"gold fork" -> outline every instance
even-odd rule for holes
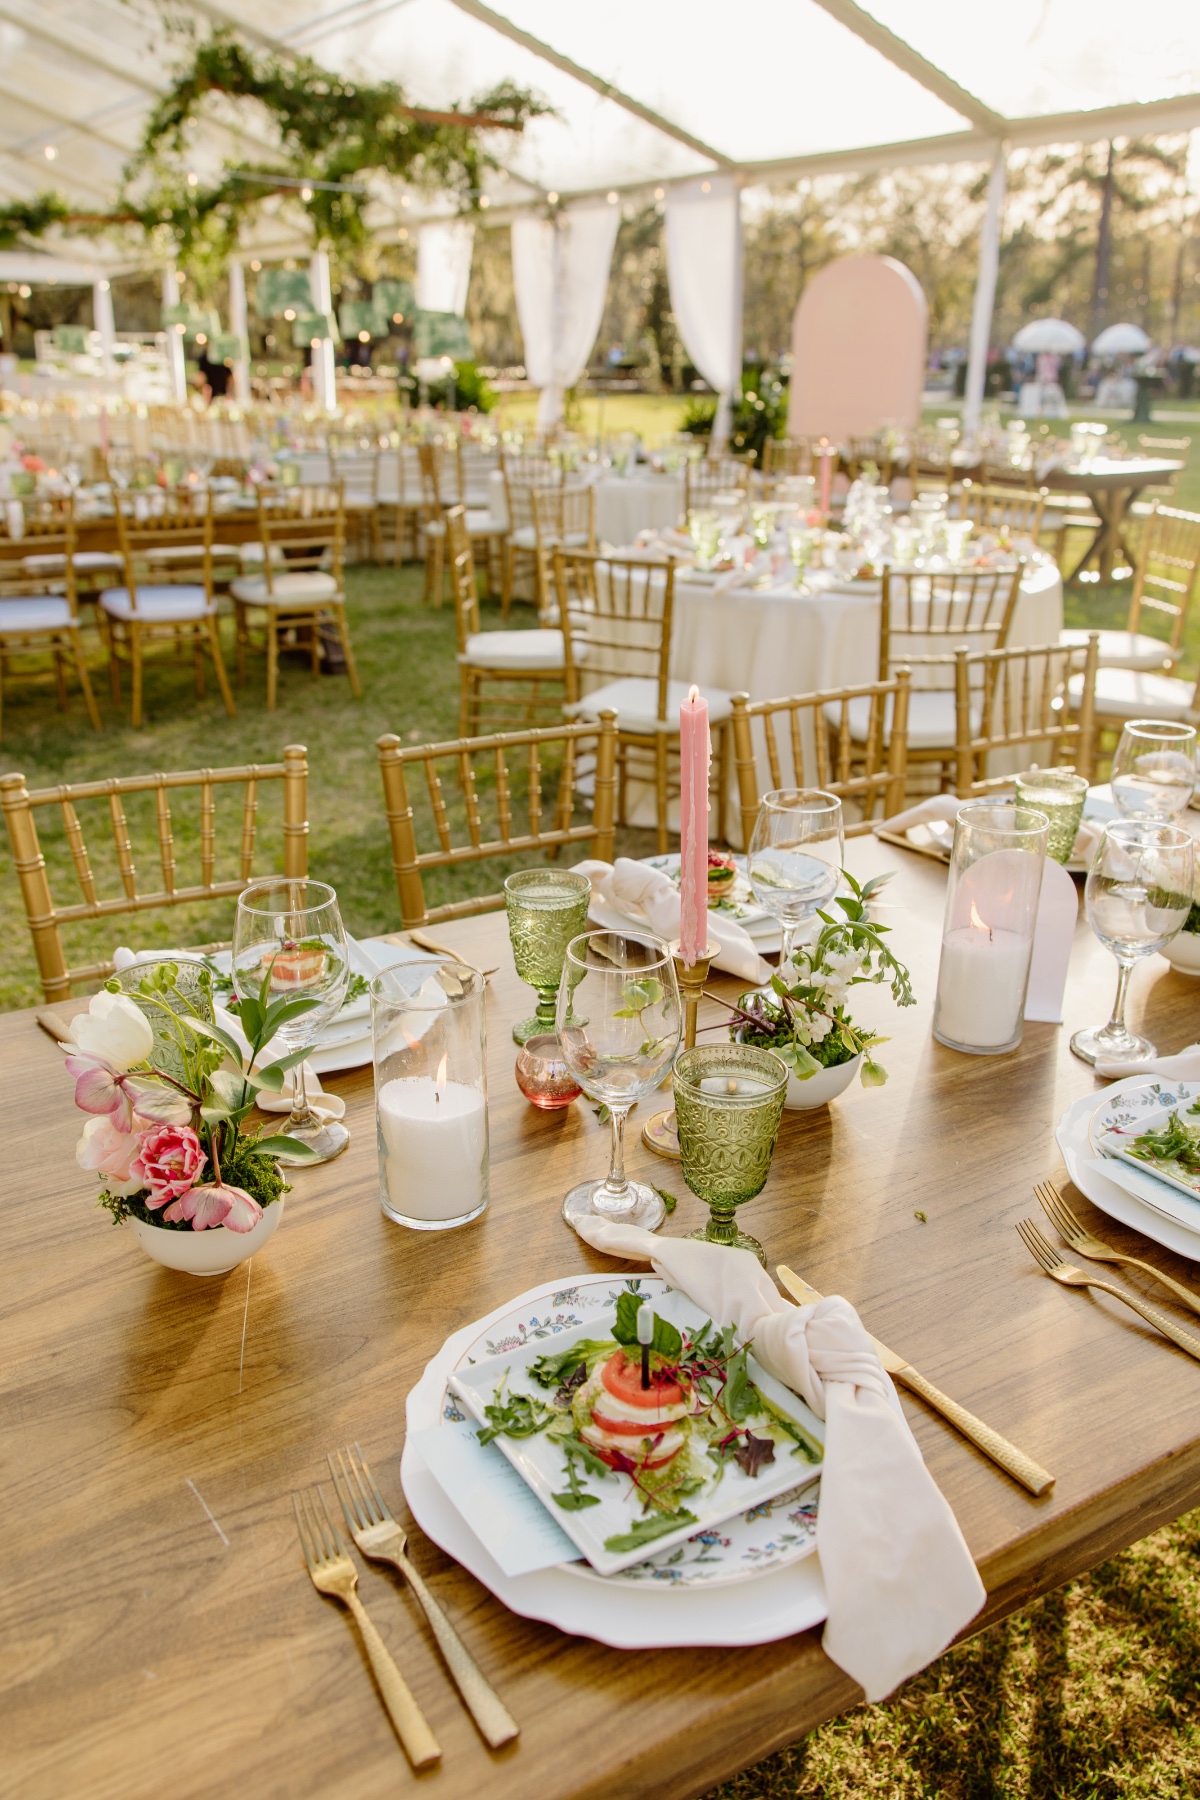
[[[1187,1353],[1200,1360],[1200,1339],[1185,1330],[1156,1308],[1114,1285],[1090,1276],[1085,1272],[1064,1260],[1043,1235],[1033,1220],[1021,1220],[1016,1228],[1027,1248],[1044,1272],[1063,1285],[1085,1288],[1094,1288],[1115,1297],[1136,1312]]]
[[[441,1750],[418,1705],[356,1593],[357,1574],[340,1534],[331,1517],[321,1488],[293,1496],[297,1527],[308,1571],[318,1593],[335,1598],[348,1608],[357,1624],[388,1712],[401,1742],[414,1768],[426,1768],[440,1759]]]
[[[1191,1290],[1145,1261],[1117,1251],[1089,1233],[1073,1213],[1052,1182],[1035,1183],[1034,1192],[1049,1220],[1070,1248],[1091,1260],[1124,1265],[1138,1269],[1150,1275],[1194,1311],[1200,1314],[1200,1297]]]
[[[406,1535],[392,1515],[357,1444],[337,1453],[337,1465],[331,1454],[326,1457],[347,1526],[360,1552],[371,1560],[389,1563],[402,1573],[422,1607],[456,1685],[479,1730],[492,1748],[497,1748],[517,1737],[520,1728],[486,1679],[424,1581],[406,1555]]]

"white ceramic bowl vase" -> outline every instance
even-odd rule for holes
[[[863,1058],[861,1054],[847,1062],[819,1071],[803,1082],[790,1072],[784,1104],[785,1110],[812,1110],[825,1105],[845,1091],[858,1076]]]
[[[1195,977],[1200,977],[1200,933],[1185,931],[1180,931],[1164,948],[1161,953],[1172,966],[1181,973]]]
[[[199,1276],[208,1277],[226,1274],[260,1250],[274,1234],[282,1220],[284,1201],[283,1197],[266,1207],[262,1218],[248,1233],[236,1233],[223,1226],[212,1227],[201,1232],[173,1230],[149,1225],[136,1218],[130,1218],[129,1223],[141,1247],[150,1258],[167,1268]]]

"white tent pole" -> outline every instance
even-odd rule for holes
[[[963,435],[972,436],[979,427],[985,384],[988,351],[996,288],[1001,227],[1006,188],[1006,144],[1001,142],[996,147],[988,184],[986,208],[981,230],[963,414]]]
[[[324,335],[312,348],[312,366],[315,397],[325,413],[333,413],[337,406],[336,371],[333,339]],[[331,281],[328,252],[322,247],[313,252],[310,262],[310,283],[314,312],[328,315],[332,309]]]
[[[244,343],[248,343],[248,320],[244,262],[239,256],[230,260],[228,275],[229,285],[229,313],[230,331]],[[232,365],[234,396],[239,405],[247,405],[250,400],[249,364],[246,356],[239,355]]]
[[[93,285],[93,324],[100,337],[103,375],[110,378],[114,372],[113,346],[115,334],[114,318],[110,284],[107,278],[98,278]]]
[[[167,365],[172,399],[178,404],[185,404],[187,397],[187,380],[183,330],[173,324],[165,327]],[[172,263],[162,272],[162,302],[164,309],[178,305],[180,300],[178,272]]]

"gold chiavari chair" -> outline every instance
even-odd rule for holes
[[[1130,507],[1130,513],[1135,517],[1147,517],[1155,505],[1169,506],[1173,503],[1182,468],[1164,476],[1158,481],[1142,490]],[[1192,441],[1190,437],[1169,438],[1140,434],[1137,441],[1140,454],[1152,459],[1178,460],[1182,465],[1187,463]]]
[[[762,462],[762,473],[767,476],[781,476],[785,477],[811,474],[813,461],[811,440],[804,438],[766,439]]]
[[[460,734],[473,737],[483,729],[536,723],[540,715],[561,716],[561,702],[577,697],[571,635],[558,628],[482,631],[472,546],[464,526],[462,506],[454,507],[446,512],[450,575],[455,604],[460,678]]]
[[[462,505],[464,527],[470,540],[484,543],[488,592],[492,590],[493,546],[501,556],[506,526],[485,510],[466,507],[462,502],[463,484],[458,439],[451,443],[424,442],[418,449],[424,509],[422,523],[425,563],[425,602],[440,606],[442,601],[446,532],[446,511],[451,506]]]
[[[903,810],[907,773],[907,736],[910,672],[901,667],[892,680],[752,703],[746,693],[732,696],[732,725],[741,814],[742,844],[748,845],[764,790],[814,787],[838,796],[846,807],[862,815],[845,827],[847,837],[868,832],[877,803],[883,819]],[[785,755],[776,726],[783,726]],[[761,753],[756,749],[755,736],[761,739]],[[762,721],[759,732],[753,730],[755,720]]]
[[[949,488],[955,479],[955,470],[952,457],[953,443],[946,432],[914,432],[909,445],[908,472],[915,491],[919,481],[927,481],[932,478],[941,486]]]
[[[393,547],[393,566],[398,567],[410,555],[415,560],[421,553],[420,528],[425,509],[421,484],[417,446],[401,442],[380,451],[377,512],[381,538],[390,533]]]
[[[1094,752],[1094,690],[1097,671],[1098,634],[1092,632],[1085,646],[1033,646],[972,652],[961,646],[955,651],[956,793],[964,798],[1012,785],[1011,752],[1018,749],[1042,767],[1069,764],[1083,777],[1091,778]],[[988,775],[988,759],[991,752],[1008,753],[1010,772]]]
[[[198,696],[204,693],[204,656],[210,655],[225,708],[231,716],[236,712],[221,651],[213,559],[213,516],[211,495],[186,488],[115,493],[114,497],[118,538],[126,585],[107,588],[100,594],[100,613],[108,644],[113,705],[121,706],[121,663],[128,662],[131,675],[131,724],[137,729],[143,719],[143,677],[146,651],[154,644],[167,644],[172,652],[186,654],[190,645]]]
[[[959,518],[971,520],[977,531],[999,534],[1010,538],[1025,537],[1035,541],[1041,529],[1046,491],[1029,488],[997,487],[966,481],[962,484],[961,493],[952,505]]]
[[[579,698],[563,706],[567,716],[595,719],[606,709],[618,714],[618,821],[626,824],[630,780],[653,784],[658,850],[667,850],[669,800],[679,789],[670,767],[678,756],[680,707],[688,692],[688,684],[668,679],[674,592],[674,561],[650,562],[563,548],[554,551],[554,574],[560,620],[573,636]],[[732,694],[706,686],[710,722],[719,747],[712,761],[718,832],[724,836],[723,808],[727,773],[732,765],[731,738]]]
[[[863,437],[851,437],[843,448],[841,458],[843,469],[851,481],[858,479],[870,468],[875,468],[878,484],[889,486],[901,467],[908,468],[908,451],[900,457],[891,441],[875,435]]]
[[[569,550],[596,551],[595,512],[595,490],[591,484],[571,480],[556,488],[533,488],[531,498],[535,538],[536,596],[539,616],[544,624],[558,624],[557,609],[554,603],[551,561],[554,550],[560,545]]]
[[[506,531],[503,547],[502,616],[507,618],[518,580],[532,581],[534,602],[539,603],[538,584],[539,576],[536,527],[533,506],[533,493],[561,487],[566,479],[563,466],[551,462],[545,453],[503,452],[501,459],[505,497]]]
[[[94,729],[102,728],[84,657],[79,621],[74,562],[74,525],[72,496],[27,497],[0,508],[0,721],[2,717],[3,678],[14,656],[52,656],[59,710],[67,710],[66,661],[71,661]],[[39,546],[33,553],[23,554],[27,545]],[[19,533],[12,529],[19,520]]]
[[[708,506],[718,494],[729,493],[745,494],[749,484],[750,470],[747,464],[730,457],[717,457],[686,465],[684,471],[684,515],[694,509]]]
[[[45,998],[49,1001],[69,998],[76,984],[102,980],[113,972],[111,959],[70,966],[62,943],[63,926],[235,896],[254,878],[260,784],[270,781],[282,784],[282,863],[284,875],[301,878],[307,875],[307,753],[303,746],[291,745],[278,764],[132,776],[27,791],[23,774],[0,775],[0,796]],[[60,813],[65,847],[82,900],[60,907],[54,902],[35,815],[42,808]],[[197,790],[199,803],[199,881],[180,884],[171,796],[179,790]],[[153,796],[153,824],[147,823],[157,847],[159,885],[145,892],[139,882],[127,802],[136,795]],[[105,872],[97,873],[85,838],[79,809],[92,800],[105,805],[113,848],[104,861],[115,860],[119,892],[101,895]],[[218,876],[217,794],[236,785],[244,786],[235,874]]]
[[[253,646],[253,630],[263,628],[267,655],[267,711],[276,708],[279,646],[286,633],[295,633],[297,641],[307,636],[312,674],[317,676],[328,630],[337,639],[354,698],[362,697],[347,626],[344,581],[345,524],[340,487],[319,485],[261,486],[257,489],[259,537],[262,550],[262,573],[239,577],[229,588],[236,609],[238,685],[244,683],[246,651]]]
[[[595,724],[567,724],[409,747],[392,733],[377,740],[393,863],[403,925],[406,929],[445,919],[473,916],[505,905],[502,891],[429,907],[424,887],[426,873],[539,850],[554,855],[564,845],[590,843],[593,856],[612,860],[615,720],[608,712]],[[588,766],[594,784],[591,817],[576,823],[577,788],[582,763]],[[417,844],[414,797],[427,813],[438,847],[421,851]],[[407,771],[419,764],[425,791],[410,795]],[[439,764],[452,791],[449,804]]]
[[[354,536],[355,561],[362,556],[365,544],[370,558],[377,564],[383,561],[382,537],[379,507],[380,457],[377,445],[331,435],[328,444],[329,478],[331,484],[340,487],[348,539],[352,529]]]
[[[1143,536],[1126,629],[1099,631],[1099,668],[1171,673],[1180,658],[1189,612],[1200,584],[1200,514],[1156,505],[1152,510]],[[1169,623],[1169,636],[1163,637],[1143,629],[1143,614],[1148,612]],[[1087,642],[1088,630],[1065,630],[1058,636],[1061,644],[1078,646]]]

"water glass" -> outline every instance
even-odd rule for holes
[[[349,983],[349,952],[336,894],[326,883],[305,879],[270,878],[250,884],[239,896],[232,948],[232,980],[239,999],[258,998],[265,979],[269,1001],[286,997],[311,999],[317,1003],[281,1026],[275,1040],[285,1054],[312,1047],[322,1030],[339,1014]],[[350,1133],[339,1121],[321,1121],[308,1105],[302,1061],[294,1070],[293,1107],[282,1134],[297,1139],[311,1154],[293,1159],[280,1152],[279,1162],[329,1161],[347,1147]]]
[[[1182,928],[1192,905],[1194,846],[1190,833],[1180,826],[1123,818],[1107,825],[1089,871],[1085,893],[1086,912],[1094,933],[1118,960],[1118,984],[1111,1017],[1106,1026],[1077,1031],[1071,1039],[1071,1051],[1092,1065],[1103,1057],[1132,1062],[1157,1055],[1153,1041],[1129,1031],[1124,1021],[1129,976],[1135,962],[1163,948]]]
[[[942,537],[947,563],[956,567],[964,562],[966,554],[966,547],[973,530],[973,521],[968,520],[947,520],[942,527]]]
[[[821,540],[822,534],[820,530],[805,526],[791,528],[788,534],[788,545],[789,555],[795,572],[796,586],[802,585],[805,573]]]
[[[484,1003],[485,981],[477,971],[449,961],[433,966],[424,961],[383,970],[370,984],[381,1208],[388,1219],[418,1231],[443,1231],[474,1220],[487,1208],[489,1193],[489,1150]]]
[[[131,999],[149,1020],[154,1040],[150,1061],[153,1067],[182,1082],[188,1077],[184,1058],[193,1056],[200,1040],[178,1020],[190,1017],[213,1023],[212,984],[211,972],[203,962],[177,954],[165,953],[139,957],[138,961],[111,976],[106,983]]]
[[[1088,781],[1067,768],[1033,768],[1014,779],[1017,805],[1030,807],[1044,814],[1049,822],[1047,854],[1064,866],[1071,859],[1088,789]]]
[[[701,570],[711,570],[717,558],[723,531],[723,520],[717,512],[707,509],[694,509],[687,514],[688,532],[694,546],[696,566]]]
[[[756,901],[780,922],[782,940],[780,970],[790,964],[795,936],[800,926],[836,895],[844,858],[844,834],[841,802],[836,796],[814,789],[772,790],[762,797],[747,852],[747,872]]]
[[[1110,777],[1114,801],[1125,816],[1167,822],[1182,812],[1191,801],[1196,781],[1196,730],[1192,725],[1139,718],[1126,723],[1113,760]]]
[[[531,1037],[553,1033],[556,998],[567,945],[586,928],[591,887],[587,877],[574,871],[541,868],[520,871],[508,877],[504,884],[510,936],[517,973],[522,981],[535,988],[538,996],[536,1012],[513,1027],[512,1036],[516,1044],[523,1044]]]
[[[647,935],[603,931],[579,936],[567,948],[558,996],[557,1024],[564,1060],[585,1094],[608,1108],[613,1129],[609,1176],[576,1185],[565,1197],[561,1213],[570,1225],[589,1215],[655,1230],[665,1218],[664,1204],[653,1188],[630,1180],[624,1170],[623,1145],[626,1117],[635,1103],[652,1095],[672,1061],[681,1037],[682,1011],[672,954],[664,941]]]
[[[697,1047],[681,1052],[672,1075],[683,1178],[690,1190],[710,1207],[709,1222],[688,1237],[752,1251],[765,1266],[765,1253],[759,1241],[737,1230],[734,1209],[761,1192],[768,1175],[782,1115],[788,1080],[787,1068],[775,1053],[753,1045],[728,1044]]]

